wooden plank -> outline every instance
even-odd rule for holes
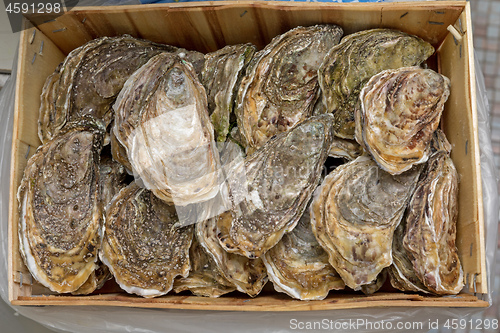
[[[476,292],[487,292],[484,245],[484,221],[482,199],[482,189],[480,167],[479,145],[477,133],[477,113],[475,99],[475,78],[473,70],[472,29],[468,28],[461,41],[455,39],[449,34],[438,51],[440,59],[454,59],[454,61],[440,61],[440,72],[451,79],[452,84],[451,93],[445,108],[442,119],[442,126],[453,147],[451,155],[460,177],[459,190],[457,233],[457,245],[464,270],[469,282],[469,289],[474,290],[473,284],[476,279]],[[462,13],[461,21],[466,22],[467,13]]]
[[[273,37],[299,25],[310,25],[320,23],[333,23],[342,26],[346,33],[372,28],[381,27],[399,29],[421,36],[435,45],[447,35],[446,26],[456,21],[463,9],[465,2],[460,2],[400,3],[345,4],[331,3],[295,3],[247,1],[243,2],[229,1],[213,2],[183,3],[110,7],[79,7],[52,21],[38,26],[40,30],[59,46],[65,54],[93,38],[100,36],[114,36],[125,34],[205,52],[213,51],[225,45],[246,42],[251,42],[261,48],[271,41]],[[43,23],[43,18],[33,15],[28,17],[34,22]]]
[[[116,294],[83,296],[53,296],[21,297],[12,304],[17,305],[69,305],[114,306],[175,309],[235,311],[300,311],[346,309],[398,306],[413,307],[486,307],[488,303],[468,294],[462,294],[455,297],[428,297],[415,294],[393,293],[378,293],[372,296],[358,295],[345,295],[337,294],[328,296],[325,300],[317,301],[304,301],[294,300],[282,294],[268,295],[260,295],[255,298],[243,297],[233,297],[207,298],[191,296],[167,296],[151,299],[147,299],[124,294]]]

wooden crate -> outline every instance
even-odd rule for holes
[[[177,295],[148,299],[126,294],[111,286],[95,295],[83,296],[55,295],[31,279],[19,253],[18,230],[17,192],[27,160],[40,144],[37,134],[37,124],[40,95],[45,80],[70,51],[96,37],[125,34],[205,52],[213,51],[229,44],[251,42],[261,48],[275,36],[299,25],[311,25],[321,23],[334,23],[343,27],[346,34],[365,29],[381,27],[398,29],[421,37],[435,46],[438,51],[430,65],[451,79],[452,91],[443,113],[442,126],[453,146],[452,157],[460,175],[457,243],[469,290],[486,293],[487,287],[484,246],[484,224],[477,126],[475,79],[469,4],[464,1],[356,4],[228,1],[113,7],[88,7],[74,10],[52,21],[44,23],[43,17],[30,17],[29,28],[21,33],[13,140],[10,210],[9,300],[16,305],[100,305],[214,310],[279,311],[314,310],[391,306],[484,307],[489,304],[470,293],[449,297],[425,296],[399,292],[379,292],[370,296],[345,291],[333,292],[323,301],[298,301],[269,290],[253,299],[240,295],[227,295],[217,299]],[[456,38],[447,30],[455,28]]]

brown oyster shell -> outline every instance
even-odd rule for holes
[[[381,271],[392,264],[391,248],[394,230],[400,222],[409,199],[417,181],[419,172],[418,168],[397,176],[393,176],[378,168],[377,164],[370,158],[364,155],[355,160],[338,167],[327,176],[315,193],[311,208],[312,229],[320,245],[328,252],[330,263],[350,288],[357,290],[375,280]]]
[[[135,175],[143,184],[162,200],[181,206],[208,200],[215,197],[218,193],[220,161],[214,138],[214,131],[208,115],[206,93],[191,65],[173,54],[162,53],[154,57],[127,80],[114,105],[116,115],[113,129],[113,133],[118,142],[125,148],[126,154]]]
[[[243,255],[251,259],[258,258],[279,242],[283,235],[293,229],[302,215],[309,200],[320,179],[321,171],[333,138],[331,131],[333,118],[331,114],[327,114],[310,118],[288,131],[279,134],[270,140],[252,155],[246,158],[244,165],[247,182],[243,186],[246,193],[243,201],[235,205],[233,209],[220,215],[217,220],[218,236],[220,243],[226,251]],[[231,189],[233,192],[240,189]]]
[[[191,270],[188,277],[182,277],[178,278],[174,281],[173,290],[177,293],[187,290],[191,291],[194,295],[215,298],[236,290],[236,287],[231,283],[222,275],[219,272],[216,264],[200,245],[196,237],[194,237],[189,254],[191,263]]]
[[[335,270],[330,264],[328,259],[328,255],[318,243],[312,231],[311,226],[309,210],[306,210],[296,226],[290,233],[286,233],[277,245],[264,254],[262,258],[266,266],[268,272],[269,278],[273,283],[276,291],[285,293],[294,298],[302,300],[322,300],[327,296],[330,290],[337,290],[344,289],[345,285],[343,281]]]
[[[39,137],[42,142],[46,142],[51,139],[70,122],[79,120],[83,116],[89,116],[103,121],[106,127],[110,124],[113,116],[112,104],[128,78],[133,72],[143,65],[152,57],[162,52],[171,52],[181,55],[187,60],[196,63],[198,67],[203,66],[203,54],[134,38],[127,35],[117,37],[104,37],[95,39],[72,51],[63,62],[47,80],[42,92],[39,122]]]
[[[322,90],[324,103],[328,111],[335,114],[335,135],[348,139],[354,139],[354,112],[359,100],[359,94],[364,84],[374,75],[384,70],[402,67],[419,65],[434,53],[434,48],[428,43],[417,37],[399,31],[386,29],[372,29],[358,32],[344,37],[341,43],[331,49],[318,71],[319,84]]]
[[[256,50],[255,46],[251,44],[239,44],[225,47],[217,51],[205,55],[205,61],[201,76],[201,80],[207,92],[209,115],[215,130],[215,135],[216,141],[224,142],[229,132],[230,120],[233,110],[238,89],[246,68],[253,56]]]
[[[274,135],[288,130],[311,115],[319,93],[317,71],[328,51],[338,43],[343,32],[340,27],[333,25],[317,25],[309,27],[298,27],[276,37],[262,50],[256,53],[248,68],[240,86],[235,110],[238,126],[247,143],[247,153],[251,153],[260,147]]]
[[[193,237],[193,227],[174,228],[174,226],[178,221],[174,206],[166,203],[155,196],[149,191],[139,187],[134,181],[118,193],[107,208],[102,248],[99,254],[102,262],[106,264],[112,273],[116,281],[125,291],[146,297],[154,297],[164,295],[172,289],[174,280],[177,276],[187,277],[190,269],[189,251]]]
[[[266,268],[263,262],[260,258],[256,259],[249,259],[243,256],[226,252],[221,246],[217,237],[217,228],[216,219],[210,219],[196,224],[195,234],[202,247],[208,254],[215,263],[216,269],[239,291],[253,297],[257,296],[268,281]]]
[[[408,258],[412,263],[415,274],[430,292],[437,294],[458,294],[464,286],[464,278],[456,244],[456,224],[458,212],[457,202],[458,198],[458,174],[451,159],[446,151],[439,150],[429,160],[420,178],[414,194],[411,199],[405,219],[407,224],[402,242]]]
[[[19,238],[21,254],[32,276],[39,282],[53,291],[60,293],[74,292],[82,286],[93,273],[96,267],[97,251],[100,241],[100,232],[102,220],[102,209],[99,188],[99,172],[98,163],[104,135],[104,128],[98,124],[91,121],[83,120],[78,123],[72,123],[56,138],[39,147],[36,152],[29,160],[18,192],[19,212]]]
[[[427,160],[431,150],[430,143],[434,132],[439,124],[444,105],[450,93],[450,83],[449,79],[429,69],[423,69],[416,67],[407,67],[399,69],[383,71],[370,79],[360,94],[361,108],[356,110],[356,140],[370,153],[381,168],[392,174],[399,174],[409,169],[415,164],[423,163]]]
[[[333,141],[328,153],[329,157],[342,158],[346,160],[351,161],[362,155],[364,151],[362,147],[356,141],[347,139],[343,139],[338,137],[334,137]]]

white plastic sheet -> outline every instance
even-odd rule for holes
[[[141,333],[170,332],[205,332],[209,333],[240,332],[257,332],[268,333],[293,332],[310,327],[331,332],[420,332],[425,332],[438,327],[432,326],[437,323],[441,328],[448,319],[467,319],[485,310],[468,308],[382,308],[297,312],[239,312],[149,309],[106,307],[66,307],[56,306],[34,307],[18,307],[13,307],[17,312],[59,332],[106,333],[136,332]],[[476,62],[477,76],[477,97],[479,135],[481,154],[481,165],[486,228],[486,245],[488,280],[493,281],[498,222],[499,203],[497,189],[497,177],[491,144],[489,125],[489,109],[482,75],[479,70],[480,66]],[[0,296],[8,303],[8,278],[7,269],[8,247],[8,214],[11,148],[16,77],[13,75],[0,93]],[[478,295],[491,302],[491,287],[489,294]],[[17,58],[12,73],[16,73]],[[409,330],[408,325],[414,325]]]

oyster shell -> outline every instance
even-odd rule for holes
[[[406,230],[402,242],[407,255],[413,266],[415,274],[428,290],[436,294],[458,294],[464,287],[463,272],[455,243],[456,237],[456,225],[458,210],[457,202],[458,194],[458,174],[451,159],[446,151],[438,150],[429,160],[420,178],[414,194],[411,199],[406,216]]]
[[[285,234],[278,244],[264,254],[262,258],[267,269],[270,280],[273,282],[276,291],[285,293],[294,298],[302,300],[320,300],[325,298],[328,294],[330,290],[337,290],[344,289],[345,285],[339,275],[329,263],[328,259],[328,255],[318,243],[312,231],[311,226],[309,210],[306,210],[295,228],[289,233]]]
[[[110,131],[110,139],[111,153],[114,160],[124,166],[128,174],[134,175],[133,174],[132,167],[129,161],[127,156],[127,152],[125,148],[118,140],[114,134],[113,127],[113,125]]]
[[[106,282],[112,277],[111,273],[107,267],[99,259],[96,264],[96,268],[94,272],[90,275],[86,282],[79,288],[75,291],[71,293],[74,295],[86,295],[91,293],[103,287]]]
[[[125,35],[120,37],[104,37],[95,39],[72,51],[63,62],[47,80],[42,92],[39,122],[39,137],[42,142],[46,142],[54,137],[69,122],[78,120],[83,116],[90,116],[103,121],[106,127],[110,124],[113,116],[111,105],[128,77],[152,57],[162,52],[170,52],[182,55],[188,60],[196,63],[199,68],[203,63],[203,57],[201,53],[189,51],[171,46],[159,44]]]
[[[332,48],[326,57],[318,72],[318,78],[323,94],[323,102],[326,106],[328,111],[335,114],[335,135],[348,139],[354,139],[354,111],[359,100],[359,94],[364,84],[374,75],[384,70],[402,67],[419,65],[434,53],[434,48],[428,43],[417,37],[399,31],[384,29],[372,29],[358,32],[344,37],[339,45]]]
[[[399,174],[409,169],[415,164],[422,163],[427,160],[431,150],[430,143],[434,132],[439,124],[444,105],[450,93],[450,83],[449,79],[429,69],[423,69],[416,67],[407,67],[399,69],[383,71],[370,79],[360,94],[361,108],[356,110],[356,140],[370,153],[381,168],[392,174]]]
[[[219,183],[218,172],[220,168],[219,156],[214,139],[213,128],[208,115],[206,93],[191,65],[173,54],[162,53],[154,57],[127,80],[114,105],[115,117],[113,133],[117,140],[125,149],[127,156],[136,178],[140,178],[146,187],[162,200],[181,206],[208,200],[217,195]]]
[[[241,185],[244,189],[246,194],[245,198],[231,210],[220,215],[217,219],[218,237],[221,244],[226,251],[243,255],[251,259],[258,258],[278,243],[284,234],[294,228],[302,214],[320,178],[323,165],[327,157],[328,150],[334,137],[331,132],[333,121],[331,113],[310,118],[286,132],[278,134],[252,155],[246,158],[244,165],[247,183]],[[233,197],[235,190],[242,190],[231,188]]]
[[[176,276],[188,277],[190,268],[189,251],[193,237],[193,227],[174,228],[174,224],[178,221],[174,206],[166,203],[154,196],[152,192],[139,187],[134,181],[118,193],[107,208],[102,246],[100,253],[100,258],[109,268],[121,288],[128,292],[147,297],[154,297],[167,294],[172,288]]]
[[[230,117],[233,111],[235,101],[239,85],[241,81],[245,69],[252,58],[256,50],[255,46],[251,44],[240,44],[225,47],[215,52],[209,53],[205,55],[205,61],[201,76],[201,80],[207,92],[208,104],[208,109],[210,114],[210,118],[215,129],[215,136],[217,141],[224,142],[229,132],[230,122]]]
[[[330,263],[350,288],[357,290],[375,280],[381,271],[392,264],[391,250],[393,234],[402,217],[407,204],[414,189],[419,173],[419,168],[413,169],[401,175],[393,176],[379,169],[376,163],[368,156],[364,155],[355,160],[338,167],[326,177],[315,193],[311,208],[311,219],[313,231],[320,245],[328,252]]]
[[[342,158],[346,160],[351,161],[362,155],[364,150],[356,141],[347,139],[343,139],[338,137],[334,137],[332,144],[329,150],[329,157]]]
[[[19,238],[21,254],[33,277],[39,282],[53,291],[61,293],[73,292],[80,288],[89,278],[96,268],[97,251],[100,241],[100,231],[102,219],[102,211],[99,193],[99,156],[104,135],[104,127],[90,121],[83,120],[67,127],[58,137],[38,148],[37,152],[29,160],[18,192],[19,212]]]
[[[343,32],[340,27],[333,25],[318,25],[309,27],[298,27],[276,37],[262,50],[256,53],[249,65],[240,86],[235,110],[238,126],[247,143],[247,153],[251,153],[260,147],[274,135],[288,130],[311,115],[319,93],[319,88],[317,80],[317,71],[324,57],[331,48],[338,43]]]
[[[124,166],[107,156],[103,156],[101,160],[99,168],[100,170],[100,180],[101,198],[102,206],[105,208],[112,200],[115,195],[123,188],[127,186],[126,179],[126,172]]]
[[[187,290],[191,291],[195,295],[209,297],[219,297],[232,291],[237,290],[235,286],[222,276],[219,272],[216,264],[200,245],[196,238],[194,237],[189,254],[191,265],[191,270],[188,277],[182,277],[175,280],[174,283],[173,290],[177,293]]]
[[[388,274],[388,272],[387,274],[389,268],[386,268],[382,270],[382,271],[377,277],[376,279],[369,284],[364,285],[360,287],[361,291],[366,295],[370,295],[375,293],[376,292],[383,286],[386,281]]]
[[[197,223],[195,231],[197,239],[203,248],[216,264],[215,267],[221,274],[241,292],[253,297],[258,295],[268,280],[266,268],[263,262],[260,258],[256,259],[249,259],[243,256],[226,252],[219,243],[217,236],[217,228],[216,219],[210,219],[202,222]]]

